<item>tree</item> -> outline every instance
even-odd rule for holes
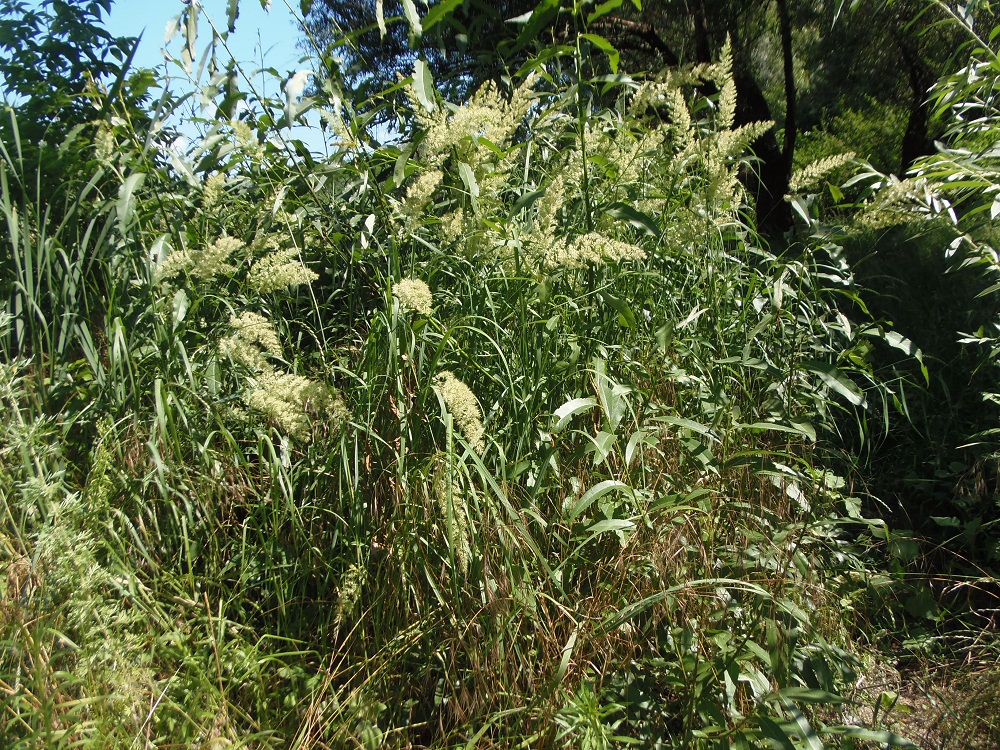
[[[618,50],[625,70],[654,72],[684,62],[707,62],[717,57],[726,40],[731,41],[738,96],[737,124],[773,119],[778,126],[752,145],[759,162],[747,183],[756,199],[759,226],[778,233],[791,226],[791,211],[786,200],[799,131],[819,126],[825,118],[851,108],[865,107],[870,97],[906,112],[907,127],[899,136],[896,162],[903,173],[917,156],[931,152],[926,103],[927,88],[946,70],[954,47],[954,27],[930,24],[937,19],[921,15],[928,6],[923,0],[868,4],[838,14],[840,3],[824,0],[663,0],[642,6],[624,1],[587,5],[575,16],[557,0],[503,0],[492,5],[478,0],[463,4],[450,0],[435,3],[421,20],[410,0],[314,0],[306,20],[311,34],[326,43],[337,41],[346,52],[347,78],[382,91],[410,72],[417,55],[425,59],[445,93],[462,99],[485,80],[517,70],[539,41],[569,42],[578,33],[599,34]]]
[[[110,12],[112,0],[45,0],[37,5],[18,0],[0,0],[0,85],[10,114],[0,122],[0,135],[11,156],[23,164],[25,183],[33,185],[34,177],[42,182],[42,194],[51,195],[65,180],[67,170],[80,158],[86,138],[75,144],[64,143],[69,135],[106,118],[114,104],[136,118],[144,118],[142,104],[154,79],[149,71],[136,71],[126,80],[139,39],[113,36],[103,26],[102,16]]]

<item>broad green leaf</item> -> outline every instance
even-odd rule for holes
[[[769,700],[782,699],[786,699],[798,702],[814,704],[840,704],[848,701],[841,696],[823,690],[791,686],[791,687],[781,688],[778,692],[769,697]]]
[[[419,41],[422,35],[422,28],[420,19],[415,5],[413,0],[402,0],[404,14],[410,26],[410,30],[411,48],[416,49],[415,42]]]
[[[573,631],[563,649],[559,667],[556,676],[556,683],[561,682],[568,670],[578,635],[579,627],[573,629]]]
[[[163,42],[164,46],[168,45],[176,36],[180,28],[181,16],[178,16],[171,19],[166,25]]]
[[[444,0],[433,5],[424,17],[422,25],[425,32],[434,26],[457,8],[462,5],[463,0]]]
[[[470,196],[473,210],[474,213],[478,214],[478,199],[480,192],[478,182],[471,166],[463,161],[458,164],[459,174]]]
[[[512,216],[519,212],[520,210],[528,208],[541,197],[545,194],[544,190],[531,191],[520,196],[516,202],[515,202],[510,214]]]
[[[646,214],[625,203],[617,202],[609,205],[604,209],[604,213],[616,219],[625,221],[642,230],[650,236],[659,237],[660,233],[660,229],[654,220]]]
[[[178,289],[173,298],[173,313],[174,327],[180,324],[184,319],[189,306],[189,299],[184,289]]]
[[[807,750],[824,750],[824,746],[813,728],[801,711],[796,708],[791,708],[789,712],[794,722],[806,744]]]
[[[587,33],[580,36],[585,38],[604,52],[608,57],[611,68],[613,73],[617,73],[620,60],[620,53],[610,42],[600,35]]]
[[[852,405],[864,407],[867,399],[854,382],[849,379],[840,369],[833,365],[818,361],[808,361],[801,364],[802,369],[815,374],[832,390],[842,396]]]
[[[597,435],[590,438],[594,454],[593,462],[595,466],[599,466],[607,457],[610,453],[614,445],[617,441],[617,437],[614,433],[605,431],[600,431]]]
[[[683,418],[670,416],[658,416],[656,420],[675,426],[692,431],[696,433],[710,437],[714,437],[710,428],[695,421]]]
[[[384,14],[384,5],[383,0],[376,0],[375,5],[376,21],[380,34],[380,38],[385,38],[387,31]]]
[[[503,45],[501,52],[506,55],[512,55],[522,50],[537,39],[544,28],[558,12],[560,7],[560,0],[542,0],[530,14],[525,14],[516,18],[508,19],[508,23],[524,23],[524,27],[512,45]]]
[[[135,203],[134,192],[140,184],[144,181],[145,173],[137,172],[128,177],[119,189],[116,205],[116,211],[119,229],[124,237],[133,216]]]
[[[801,435],[807,438],[812,442],[816,442],[816,435],[815,428],[808,423],[802,422],[794,422],[787,425],[770,422],[757,422],[752,424],[740,425],[738,427],[754,430],[776,431],[796,434]]]
[[[470,195],[476,198],[479,196],[479,185],[472,167],[463,161],[458,164],[460,176]]]
[[[926,383],[930,385],[929,373],[924,362],[922,351],[913,341],[893,330],[886,330],[876,326],[860,331],[863,335],[881,340],[890,346],[916,359],[919,364]]]
[[[615,480],[606,480],[599,483],[590,489],[580,498],[567,515],[567,520],[571,521],[577,517],[582,513],[593,503],[597,500],[610,492],[614,491],[625,492],[631,494],[633,493],[632,488],[622,482]]]
[[[190,73],[192,64],[196,57],[197,23],[199,11],[199,7],[194,4],[190,4],[186,10],[183,17],[184,21],[185,46],[182,50],[182,63],[186,71]]]
[[[229,33],[235,32],[235,23],[239,14],[239,0],[228,0],[227,7],[227,26]]]
[[[421,59],[417,59],[414,64],[413,83],[414,89],[419,102],[429,112],[434,112],[437,108],[435,102],[434,84],[429,67],[425,61]]]
[[[549,431],[556,434],[566,427],[575,415],[589,410],[597,406],[597,400],[591,396],[587,398],[575,398],[565,403],[554,412],[555,423]]]
[[[636,318],[634,313],[630,307],[622,300],[606,292],[602,292],[600,296],[603,302],[615,310],[618,314],[619,323],[624,327],[633,330],[636,328]]]
[[[606,0],[606,2],[601,3],[588,15],[587,20],[588,25],[592,24],[597,19],[618,8],[622,5],[623,0]]]
[[[597,522],[588,527],[587,531],[592,538],[609,531],[620,531],[631,530],[635,528],[635,522],[625,519],[606,519]]]
[[[888,746],[908,748],[915,748],[919,747],[909,740],[892,732],[881,730],[873,730],[855,726],[831,726],[824,729],[825,733],[852,738],[866,742],[871,742]]]
[[[773,720],[765,716],[759,716],[757,719],[758,726],[763,737],[777,750],[796,750],[795,745],[790,736]]]

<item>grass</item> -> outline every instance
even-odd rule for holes
[[[509,101],[488,90],[452,110],[412,81],[357,111],[392,105],[409,125],[398,142],[379,144],[361,116],[320,99],[339,144],[326,162],[300,157],[278,124],[289,103],[246,94],[254,108],[241,120],[207,119],[205,137],[187,153],[166,155],[123,117],[107,123],[116,150],[85,149],[64,205],[24,190],[0,195],[7,229],[0,398],[7,416],[0,438],[1,553],[8,573],[0,582],[0,735],[9,747],[614,747],[720,747],[906,744],[883,715],[852,723],[845,718],[871,651],[851,622],[873,591],[871,557],[900,538],[872,513],[850,450],[868,438],[869,410],[893,403],[894,385],[873,366],[872,347],[900,343],[868,312],[841,247],[806,237],[779,256],[750,227],[738,177],[756,128],[735,128],[726,98],[732,76],[725,58],[693,80],[644,90],[668,95],[670,118],[628,88],[605,110],[583,40],[540,62]],[[403,280],[427,284],[432,305],[408,301]],[[7,143],[2,186],[23,174]]]

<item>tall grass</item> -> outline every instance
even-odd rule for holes
[[[506,91],[488,87],[463,104],[440,102],[419,62],[413,79],[354,109],[316,92],[334,154],[320,162],[283,137],[301,102],[238,93],[235,74],[212,85],[253,105],[236,120],[217,114],[200,143],[179,154],[146,133],[114,121],[98,134],[116,147],[95,152],[91,174],[53,221],[46,196],[2,200],[10,303],[5,320],[0,488],[4,492],[2,634],[0,733],[10,746],[393,747],[434,746],[818,746],[823,740],[903,742],[894,735],[843,723],[837,707],[849,695],[858,667],[842,602],[862,543],[885,531],[851,492],[837,452],[864,427],[867,398],[887,398],[864,355],[867,340],[885,335],[867,316],[840,248],[812,242],[779,257],[753,231],[740,182],[749,143],[770,124],[733,127],[735,95],[729,59],[643,81],[600,79],[592,63],[601,50],[582,37],[533,62]],[[405,131],[388,146],[374,140],[370,112],[377,106],[395,106]],[[18,179],[18,159],[7,143],[0,177]]]

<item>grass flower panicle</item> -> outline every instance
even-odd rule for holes
[[[255,385],[246,397],[247,404],[252,408],[267,415],[288,435],[303,442],[309,442],[312,436],[312,416],[321,416],[329,420],[334,428],[338,427],[350,417],[346,406],[338,395],[323,384],[300,375],[265,372],[256,379]]]
[[[446,524],[446,532],[459,569],[463,575],[468,572],[472,554],[469,526],[469,512],[465,496],[459,486],[453,482],[449,491],[447,480],[442,475],[433,483],[433,497],[442,521]]]
[[[794,194],[814,189],[822,179],[840,167],[850,162],[855,156],[855,152],[847,152],[842,154],[837,154],[814,161],[802,168],[795,171],[792,176],[789,183],[789,191]]]
[[[214,173],[205,180],[202,190],[202,206],[204,210],[210,209],[218,203],[222,196],[227,180],[226,175],[222,173]]]
[[[155,280],[161,282],[172,279],[183,273],[204,281],[219,275],[228,275],[236,272],[236,267],[228,261],[233,253],[243,247],[243,242],[234,237],[223,236],[210,245],[200,250],[185,249],[173,252],[163,261],[155,275]]]
[[[484,428],[482,421],[482,413],[477,399],[469,387],[461,381],[450,371],[442,371],[434,378],[434,387],[441,396],[454,419],[460,431],[473,449],[480,453],[485,449]]]
[[[256,262],[251,268],[247,280],[250,287],[261,294],[269,293],[309,283],[319,278],[317,274],[306,267],[301,261],[297,250],[293,248],[286,248],[273,251]]]
[[[572,240],[564,238],[554,242],[547,255],[546,260],[547,265],[571,269],[583,268],[591,264],[600,264],[606,262],[621,262],[643,260],[646,256],[645,251],[640,247],[595,233],[589,233]]]
[[[399,301],[401,307],[405,310],[419,313],[428,316],[433,314],[433,297],[430,289],[424,281],[417,279],[405,278],[393,284],[392,293]]]
[[[420,175],[412,184],[407,192],[405,201],[407,209],[417,212],[424,208],[431,200],[434,194],[444,177],[443,173],[439,170],[430,170]]]
[[[220,353],[256,372],[265,372],[274,369],[265,354],[280,358],[284,354],[276,331],[269,321],[263,316],[246,310],[239,317],[233,316],[229,321],[234,333],[222,339],[219,344]]]
[[[265,317],[256,313],[245,311],[239,317],[233,316],[230,320],[230,325],[240,336],[246,340],[259,345],[268,353],[276,357],[282,357],[282,348],[276,331],[270,321]]]

